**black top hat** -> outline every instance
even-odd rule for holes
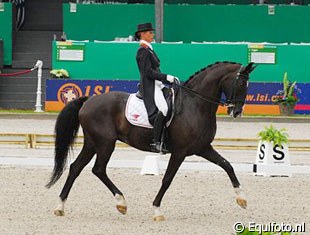
[[[138,33],[141,32],[150,31],[154,31],[155,29],[154,30],[151,23],[144,23],[142,24],[138,24],[137,27],[137,31],[135,33],[135,37],[138,38]]]

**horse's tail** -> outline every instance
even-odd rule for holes
[[[55,154],[54,167],[52,175],[50,180],[46,187],[49,188],[56,183],[63,173],[66,166],[69,149],[72,146],[77,135],[80,123],[79,124],[78,114],[83,104],[89,97],[81,97],[67,104],[62,110],[59,114],[56,121],[55,130]]]

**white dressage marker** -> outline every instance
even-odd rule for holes
[[[142,168],[141,171],[141,175],[157,175],[161,174],[162,170],[161,168],[160,157],[156,155],[150,155],[146,156],[143,162]]]
[[[268,176],[285,176],[292,177],[292,167],[290,161],[290,157],[288,148],[288,144],[279,145],[275,145],[271,142],[260,141],[258,145],[255,163],[253,169],[255,175]]]

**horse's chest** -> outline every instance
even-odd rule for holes
[[[202,144],[211,143],[214,139],[216,132],[216,124],[207,120],[202,121],[204,122],[200,122],[201,124],[196,125],[195,130],[196,139],[199,140]]]

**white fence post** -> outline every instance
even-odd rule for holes
[[[38,75],[37,88],[36,97],[36,101],[35,108],[36,106],[35,112],[45,112],[42,110],[41,97],[42,93],[41,89],[42,77],[42,70],[43,62],[40,60],[38,60],[35,66],[38,70]]]

